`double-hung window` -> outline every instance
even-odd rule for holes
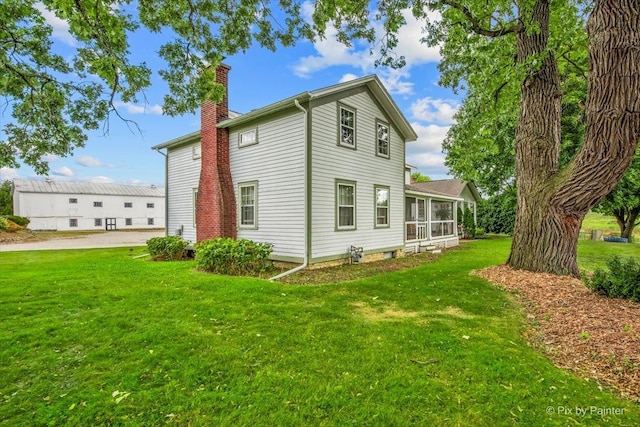
[[[356,148],[356,114],[355,110],[340,104],[338,105],[339,116],[339,136],[338,145],[341,146],[354,149]]]
[[[340,231],[343,230],[356,230],[356,182],[348,181],[336,180],[336,229]]]
[[[390,201],[390,191],[389,187],[376,185],[374,188],[376,201],[375,202],[375,228],[382,228],[389,227],[390,223],[389,205]]]
[[[240,198],[239,209],[239,220],[241,228],[257,229],[257,193],[258,183],[256,181],[239,184],[239,194]]]
[[[389,158],[390,156],[390,129],[388,124],[376,120],[376,155],[380,157]]]

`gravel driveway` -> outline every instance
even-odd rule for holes
[[[88,235],[84,236],[62,237],[44,241],[23,243],[0,243],[0,252],[15,251],[38,250],[63,249],[76,249],[99,248],[116,247],[139,246],[144,246],[147,240],[153,237],[159,237],[164,236],[164,230],[152,230],[148,231],[115,231]]]

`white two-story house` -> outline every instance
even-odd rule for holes
[[[453,246],[458,243],[455,205],[463,199],[455,195],[425,191],[411,185],[406,175],[405,144],[417,139],[417,135],[378,78],[373,75],[321,89],[305,92],[241,115],[229,111],[226,98],[219,104],[207,103],[203,104],[201,130],[157,145],[153,149],[165,151],[167,170],[167,233],[194,242],[220,236],[244,238],[273,244],[273,259],[308,264],[349,259],[353,248],[362,248],[364,260],[397,256],[406,250],[413,253],[423,245]],[[229,68],[223,65],[217,69],[217,81],[226,85]]]

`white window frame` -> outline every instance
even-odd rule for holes
[[[374,185],[374,228],[390,228],[390,187],[382,185]],[[386,192],[386,206],[380,206],[379,201],[378,195],[380,191]],[[382,224],[378,222],[381,217],[378,214],[378,209],[386,209],[386,214],[384,217],[385,221],[386,222]]]
[[[338,146],[339,146],[355,150],[357,147],[357,134],[356,130],[357,124],[357,114],[356,109],[345,105],[338,102],[338,115],[337,119],[338,125]],[[351,113],[353,117],[353,121],[352,125],[345,124],[342,120],[343,111]],[[343,140],[343,132],[351,131],[352,137],[352,144],[345,143]]]
[[[431,232],[431,236],[433,239],[437,239],[449,237],[454,236],[457,231],[455,225],[455,213],[454,209],[458,206],[452,201],[433,199],[431,199],[429,203],[430,217],[429,219]],[[437,209],[433,208],[435,203],[448,203],[451,207],[451,219],[447,219],[445,220],[436,218],[437,214]],[[451,233],[449,234],[434,235],[434,226],[443,226],[446,224],[451,224]]]
[[[376,130],[375,134],[376,140],[376,156],[388,159],[390,158],[390,143],[391,145],[390,136],[391,132],[390,127],[387,123],[376,119]],[[386,128],[386,139],[380,138],[380,134],[379,132],[381,127]],[[382,141],[386,144],[386,153],[381,153],[380,149]]]
[[[201,144],[197,144],[192,147],[192,158],[193,160],[200,159],[201,157]]]
[[[238,184],[238,226],[242,229],[258,229],[258,181],[242,182]],[[253,198],[252,203],[248,203],[243,196],[243,189],[250,189],[253,191]],[[253,213],[251,222],[245,220],[243,213],[245,209],[250,209]]]
[[[239,133],[238,138],[238,145],[240,148],[258,144],[258,132],[257,127],[249,130]]]
[[[357,229],[357,183],[354,181],[336,179],[335,186],[335,231],[352,231]],[[341,204],[340,191],[342,187],[351,187],[353,192],[353,200],[352,204]],[[353,224],[343,225],[341,223],[341,209],[352,209],[352,220]]]

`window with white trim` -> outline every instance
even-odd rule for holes
[[[356,230],[356,183],[347,181],[336,181],[336,230]]]
[[[375,195],[376,199],[375,212],[375,228],[382,228],[389,227],[390,223],[389,205],[390,201],[390,191],[389,187],[379,186],[375,186]]]
[[[342,105],[339,105],[339,136],[338,145],[355,149],[356,147],[356,115],[355,111]]]
[[[389,158],[390,156],[390,130],[388,125],[380,121],[376,121],[376,155],[380,157]]]
[[[246,131],[239,134],[239,147],[243,147],[256,144],[258,143],[257,134],[257,129],[252,129],[247,131]]]
[[[253,182],[249,183],[243,183],[239,184],[239,194],[240,198],[239,209],[240,210],[239,215],[240,227],[245,228],[257,228],[257,182]]]
[[[431,224],[431,237],[437,237],[448,236],[454,234],[454,223],[453,202],[431,200],[431,216],[430,220]]]
[[[192,157],[194,160],[202,158],[201,157],[201,146],[202,145],[198,144],[192,147]]]

